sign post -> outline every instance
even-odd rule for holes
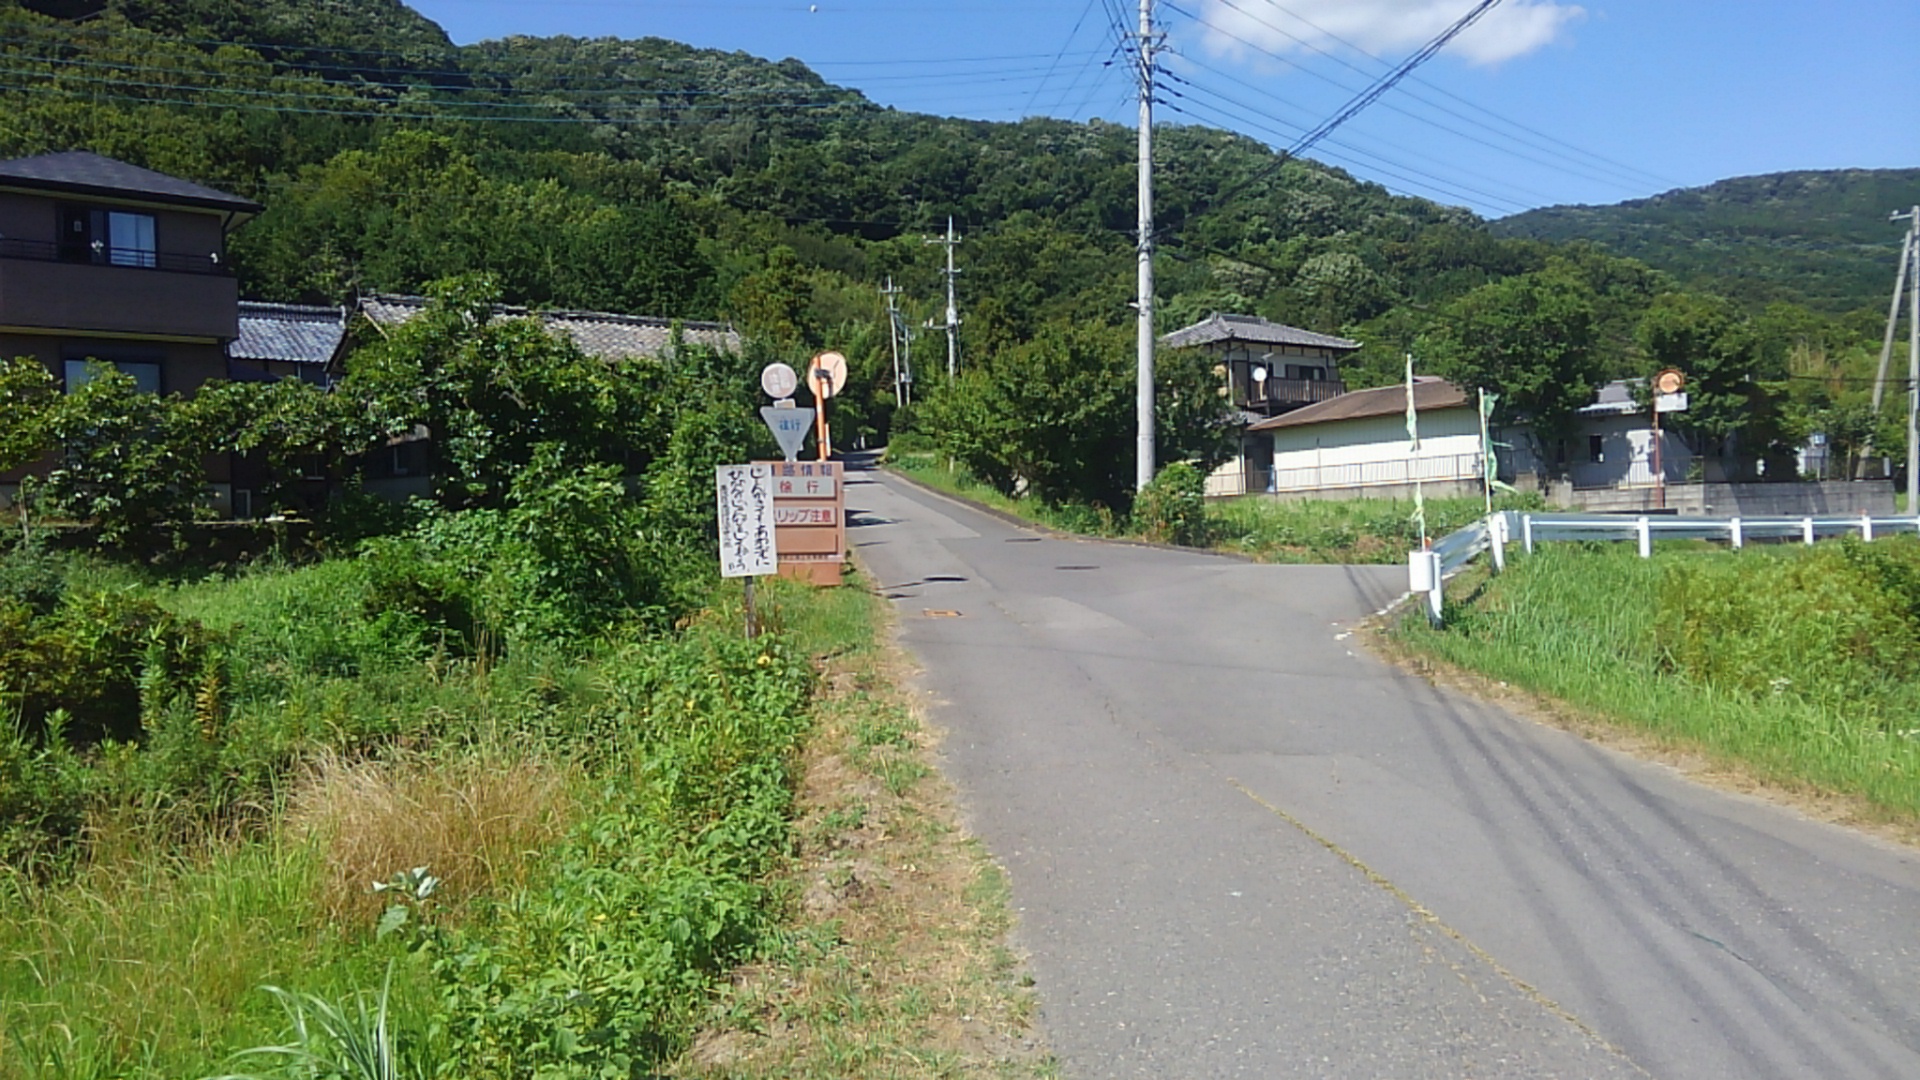
[[[808,382],[816,400],[817,448],[819,461],[828,461],[830,454],[830,437],[826,411],[826,401],[837,394],[846,383],[847,365],[844,356],[837,352],[828,351],[815,356],[809,365]]]
[[[750,639],[758,635],[754,593],[754,577],[778,573],[774,502],[773,468],[765,463],[719,466],[716,470],[716,483],[721,573],[723,577],[744,577],[746,634]]]
[[[1664,470],[1661,415],[1666,412],[1686,411],[1688,402],[1684,393],[1685,379],[1682,372],[1674,368],[1661,370],[1654,378],[1653,421],[1653,450],[1657,508],[1664,509],[1666,505],[1666,484]]]

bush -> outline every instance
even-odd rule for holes
[[[1198,546],[1206,545],[1209,532],[1205,504],[1205,474],[1190,462],[1176,462],[1164,468],[1138,496],[1134,509],[1134,526],[1145,538],[1154,542]]]

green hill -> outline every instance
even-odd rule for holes
[[[1920,204],[1920,169],[1800,171],[1736,178],[1610,206],[1560,206],[1529,211],[1493,222],[1491,228],[1497,235],[1554,241],[1585,240],[1669,272],[1689,286],[1721,293],[1753,307],[1784,299],[1834,314],[1884,308],[1897,265],[1901,227],[1887,222],[1889,212]]]

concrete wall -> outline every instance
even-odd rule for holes
[[[1666,490],[1665,508],[1683,515],[1730,517],[1869,514],[1888,517],[1895,512],[1893,484],[1887,480],[1854,482],[1840,481],[1739,484],[1702,483],[1669,485]],[[1558,507],[1593,512],[1643,512],[1655,509],[1656,489],[1637,488],[1578,490],[1563,482],[1554,485],[1548,500]]]

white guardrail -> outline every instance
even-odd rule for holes
[[[1650,558],[1655,539],[1696,539],[1724,541],[1737,550],[1751,541],[1795,541],[1811,545],[1821,538],[1852,535],[1871,542],[1876,536],[1902,532],[1920,533],[1920,517],[1910,516],[1832,515],[1716,518],[1661,515],[1614,515],[1505,511],[1494,513],[1433,543],[1428,550],[1409,553],[1409,589],[1412,594],[1425,596],[1428,616],[1435,626],[1440,625],[1445,582],[1483,553],[1491,554],[1496,572],[1504,570],[1507,544],[1518,541],[1528,554],[1539,544],[1560,541],[1636,541],[1641,558]]]

